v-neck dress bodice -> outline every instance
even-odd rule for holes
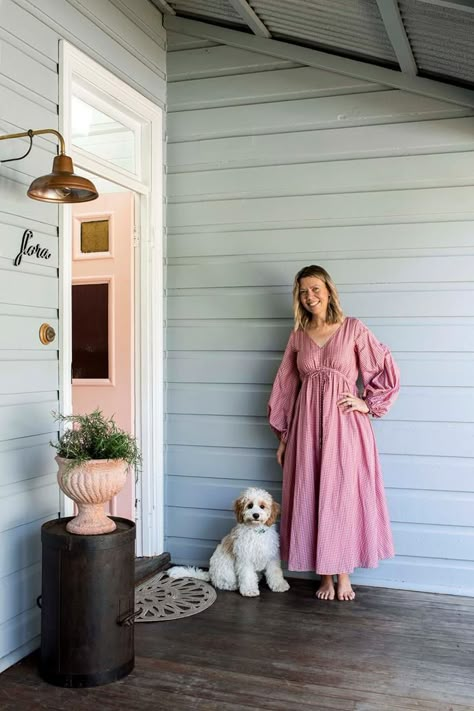
[[[366,326],[356,318],[347,317],[341,325],[321,347],[304,331],[292,332],[273,386],[268,408],[269,421],[272,428],[287,445],[284,456],[281,537],[282,558],[287,561],[289,570],[313,570],[320,574],[349,573],[357,567],[376,567],[380,559],[393,557],[394,551],[379,459],[370,417],[360,412],[342,412],[337,403],[344,391],[358,396],[357,381],[360,373],[364,387],[363,396],[373,417],[380,417],[386,413],[398,394],[399,386],[399,372],[388,348],[379,342]]]

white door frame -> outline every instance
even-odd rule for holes
[[[84,169],[122,186],[136,193],[135,228],[135,426],[143,461],[136,488],[137,555],[149,556],[161,553],[164,547],[163,424],[164,420],[163,329],[163,122],[162,109],[65,41],[60,41],[60,72],[59,124],[66,143],[67,153],[73,158],[76,172]],[[123,108],[132,124],[140,127],[138,170],[135,175],[72,145],[70,112],[73,81],[79,83],[101,110],[113,116]],[[72,276],[72,206],[60,206],[59,229],[59,297],[60,411],[66,415],[72,412],[71,362],[72,358],[71,290]],[[61,505],[62,515],[70,515],[72,502],[64,497]]]

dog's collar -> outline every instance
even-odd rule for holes
[[[268,527],[261,526],[261,527],[254,529],[255,531],[255,533],[262,534],[267,532],[268,528]]]

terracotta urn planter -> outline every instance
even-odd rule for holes
[[[107,533],[114,531],[116,527],[115,522],[105,514],[104,505],[125,486],[129,465],[125,460],[99,459],[85,461],[71,468],[69,460],[56,456],[58,467],[57,481],[61,490],[77,504],[78,514],[65,526],[70,533],[82,535],[95,535]]]

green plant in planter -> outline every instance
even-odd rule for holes
[[[55,420],[73,426],[64,431],[57,441],[50,443],[56,450],[59,457],[68,460],[66,471],[70,470],[84,462],[91,460],[123,460],[137,472],[141,462],[141,455],[135,438],[127,432],[118,428],[112,417],[108,418],[98,409],[89,414],[79,415],[63,415],[59,413],[53,413]]]

